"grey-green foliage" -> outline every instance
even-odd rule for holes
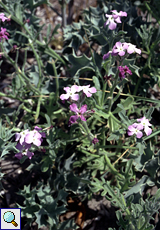
[[[12,129],[9,129],[3,125],[2,126],[2,122],[0,122],[0,146],[1,158],[7,154],[12,150],[17,151],[15,147],[15,143],[10,142],[10,141],[14,134],[14,132],[12,132]]]
[[[152,197],[146,197],[145,202],[141,196],[137,199],[137,190],[138,192],[143,182],[145,186],[144,181],[134,186],[138,189],[133,190],[134,185],[131,189],[133,191],[132,192],[130,196],[126,198],[127,197],[122,194],[118,188],[113,189],[109,181],[105,181],[105,179],[101,177],[101,181],[96,178],[91,183],[91,190],[96,193],[101,191],[101,195],[106,197],[109,201],[110,200],[112,205],[121,209],[121,212],[120,210],[116,211],[117,218],[119,222],[118,223],[120,227],[119,229],[123,229],[128,230],[132,229],[137,230],[144,230],[148,229],[149,230],[153,229],[153,225],[149,223],[152,218],[153,220],[153,214],[157,213],[159,209],[160,201],[160,189],[157,190],[156,194]]]
[[[67,60],[71,63],[72,67],[70,71],[71,76],[78,76],[83,73],[88,71],[93,73],[96,71],[95,66],[95,65],[100,69],[101,69],[102,57],[97,53],[93,52],[93,56],[95,61],[93,64],[93,59],[87,57],[89,52],[89,48],[87,49],[83,55],[79,57],[75,52],[77,52],[78,51],[80,46],[86,43],[90,42],[91,47],[91,49],[95,42],[96,43],[100,45],[104,45],[106,44],[105,35],[101,32],[105,29],[103,27],[104,22],[104,18],[102,10],[99,8],[95,9],[97,8],[90,7],[88,12],[88,10],[87,9],[84,13],[84,21],[81,21],[77,23],[73,23],[72,25],[69,25],[64,28],[64,32],[65,46],[64,52],[65,52],[69,51],[69,47],[70,47],[70,54],[66,56]],[[91,21],[90,18],[90,14],[91,16]]]
[[[11,152],[9,151],[15,152],[16,154],[17,150],[15,147],[16,143],[12,142],[11,141],[12,138],[14,134],[13,130],[8,128],[4,125],[3,126],[2,121],[0,121],[0,146],[1,162],[5,156]],[[4,189],[3,188],[2,183],[3,177],[5,174],[0,171],[0,190]]]
[[[121,214],[120,211],[117,211],[116,215],[117,213],[118,221],[119,219],[122,227],[126,226],[129,224],[130,228],[131,229],[132,229],[131,227],[132,225],[136,227],[135,229],[142,229],[140,230],[153,229],[154,227],[154,226],[150,224],[150,220],[153,219],[153,215],[158,212],[160,203],[160,189],[158,189],[155,195],[151,196],[148,196],[145,200],[141,198],[140,198],[138,203],[134,202],[133,203],[134,197],[134,195],[130,196],[128,200],[127,198],[127,207],[128,205],[130,212],[131,210],[131,216],[128,218],[131,223],[125,223],[124,222]],[[125,219],[127,219],[126,217]]]
[[[57,230],[60,229],[56,226],[61,226],[59,223],[59,215],[65,212],[66,212],[66,198],[68,194],[68,193],[63,190],[56,191],[52,190],[50,186],[49,185],[45,185],[41,183],[38,183],[38,184],[35,188],[31,189],[30,185],[28,186],[24,186],[24,189],[17,193],[25,198],[24,201],[24,206],[19,206],[21,205],[17,204],[21,209],[21,215],[27,218],[27,222],[31,224],[34,219],[37,223],[39,228],[43,226],[48,226],[51,230],[52,228]],[[57,201],[61,201],[62,203],[60,206]]]

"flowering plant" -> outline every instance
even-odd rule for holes
[[[33,144],[38,147],[40,146],[43,140],[46,136],[44,132],[40,132],[41,128],[40,128],[37,126],[35,126],[34,130],[30,131],[28,129],[23,131],[19,133],[16,133],[15,136],[16,136],[15,141],[19,141],[19,142],[16,146],[16,147],[20,152],[15,154],[15,158],[16,156],[19,160],[20,159],[24,156],[22,155],[27,155],[30,160],[34,154],[34,153],[29,151],[29,148],[31,148],[31,144]]]
[[[148,127],[152,125],[151,124],[150,125],[149,120],[144,117],[141,118],[136,120],[141,123],[134,123],[128,127],[128,135],[131,136],[134,134],[136,134],[137,138],[141,138],[143,135],[143,133],[141,131],[143,128],[145,133],[148,137],[152,132],[152,129]]]
[[[113,30],[116,29],[117,25],[117,23],[122,23],[121,21],[121,17],[125,16],[126,17],[127,17],[127,13],[122,11],[118,12],[115,10],[110,11],[112,12],[112,15],[105,14],[105,15],[108,19],[105,24],[105,26],[109,24],[109,29]]]

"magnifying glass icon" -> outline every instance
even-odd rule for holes
[[[13,212],[9,211],[8,211],[4,213],[3,217],[4,221],[8,223],[12,223],[16,228],[18,225],[14,220],[15,220],[15,216]]]

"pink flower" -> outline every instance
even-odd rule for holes
[[[9,36],[9,33],[6,32],[6,28],[2,28],[1,26],[0,37],[0,43],[2,39],[3,38],[8,40],[8,37],[6,36]]]
[[[8,20],[8,18],[4,16],[4,13],[0,13],[0,18],[2,21],[3,22],[6,20]]]
[[[115,10],[110,11],[113,13],[113,17],[116,19],[119,18],[123,17],[127,17],[127,13],[122,11],[119,12],[119,13]],[[118,19],[118,20],[119,20],[120,19]],[[121,22],[120,21],[120,23],[121,23]]]
[[[128,129],[128,135],[130,136],[134,134],[136,134],[137,138],[141,138],[143,134],[142,133],[140,130],[144,129],[144,131],[148,137],[152,132],[152,129],[148,126],[152,126],[151,125],[149,122],[149,120],[144,117],[141,118],[136,120],[141,123],[135,123],[129,126]]]
[[[19,141],[16,146],[16,147],[20,152],[15,154],[15,158],[16,156],[19,160],[20,159],[24,156],[23,155],[29,156],[28,157],[30,160],[34,154],[34,153],[29,151],[29,148],[31,148],[31,145],[32,143],[37,146],[40,146],[43,140],[46,136],[44,132],[41,132],[42,129],[37,126],[35,126],[34,130],[30,131],[28,129],[21,132],[15,134],[15,141]]]
[[[124,56],[125,54],[125,52],[128,47],[126,44],[127,43],[116,42],[116,43],[112,50],[112,56],[115,55]]]
[[[136,46],[130,43],[122,43],[125,44],[127,47],[128,45],[127,49],[127,53],[131,54],[134,53],[138,53],[140,55],[141,54],[141,50],[137,48],[136,47]]]
[[[109,24],[109,29],[112,30],[116,29],[117,25],[113,16],[111,15],[105,14],[107,15],[105,15],[108,19],[104,25],[105,26]]]
[[[19,139],[19,143],[22,145],[25,144],[25,140],[24,140],[26,135],[27,135],[28,132],[29,134],[29,130],[28,129],[23,131],[19,133],[16,133],[15,136],[15,141],[18,141]]]
[[[152,126],[149,122],[149,120],[144,117],[146,116],[143,117],[139,119],[136,120],[141,123],[138,124],[138,128],[141,124],[143,126],[144,130],[144,131],[148,137],[152,132],[152,129],[148,127],[151,126]]]
[[[36,126],[33,131],[28,132],[25,137],[25,143],[30,144],[32,143],[37,146],[40,146],[43,140],[42,137],[46,137],[45,133],[44,132],[40,133],[39,131],[42,129],[40,128],[37,126]]]
[[[128,127],[128,135],[131,136],[135,134],[136,134],[137,138],[141,138],[143,135],[143,134],[140,130],[144,129],[143,128],[143,126],[141,125],[137,126],[139,125],[136,123],[133,124]]]
[[[78,101],[79,99],[79,95],[75,93],[78,92],[79,92],[79,86],[75,85],[74,85],[72,86],[70,87],[72,88],[68,87],[64,87],[64,89],[66,92],[66,94],[64,94],[60,95],[60,99],[62,100],[66,100],[70,98],[75,101]]]
[[[125,16],[126,18],[127,14],[128,13],[121,11],[119,13],[115,10],[110,11],[114,14],[110,15],[106,14],[105,15],[108,19],[104,25],[105,26],[109,24],[109,29],[112,30],[116,29],[117,25],[117,23],[121,23],[121,17]]]
[[[128,47],[126,44],[127,43],[116,42],[116,43],[113,48],[112,51],[110,51],[106,54],[103,56],[103,60],[107,59],[111,53],[112,56],[118,56],[116,55],[123,56],[125,55],[125,52]]]
[[[103,55],[103,60],[107,59],[112,52],[113,51],[109,51],[108,53]]]
[[[41,136],[41,134],[35,130],[31,131],[25,136],[25,141],[27,144],[31,144],[32,143],[37,146],[40,146],[42,141]]]
[[[37,126],[35,126],[34,129],[35,130],[39,132],[40,132],[41,136],[44,138],[46,138],[46,136],[45,132],[41,132],[39,131],[43,129]],[[50,127],[53,128],[53,126]]]
[[[132,75],[132,73],[130,69],[126,66],[124,67],[120,66],[118,67],[119,71],[119,75],[120,79],[124,78],[123,79],[127,76],[124,74],[129,73],[127,74]]]
[[[30,131],[28,129],[23,131],[19,133],[16,133],[15,136],[15,141],[19,141],[20,145],[28,145],[32,143],[37,146],[40,146],[43,140],[42,138],[45,138],[46,136],[44,132],[40,132],[41,128],[40,128],[37,126],[35,126],[34,130]]]
[[[70,110],[74,112],[75,113],[77,114],[72,116],[71,116],[69,120],[69,123],[70,125],[76,122],[79,117],[82,121],[86,121],[86,120],[83,114],[87,111],[87,105],[83,105],[79,110],[77,106],[74,102],[71,106],[70,104]]]
[[[135,53],[136,53],[140,54],[141,52],[141,50],[137,48],[136,47],[136,46],[130,43],[125,43],[127,42],[122,43],[120,42],[116,42],[116,43],[113,48],[112,51],[110,51],[106,54],[103,55],[103,60],[107,59],[111,53],[112,56],[118,56],[116,55],[123,56],[126,54],[126,52],[130,54]]]
[[[91,87],[90,89],[90,85],[86,85],[88,86],[79,86],[79,91],[81,91],[82,90],[84,94],[88,97],[91,97],[92,95],[92,93],[96,93],[97,91],[95,87]]]

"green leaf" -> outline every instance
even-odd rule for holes
[[[151,116],[155,109],[154,107],[150,107],[146,113],[144,115],[146,118],[150,120],[152,117]]]
[[[120,126],[120,124],[118,124],[115,120],[115,118],[114,120],[112,116],[109,116],[108,120],[108,124],[110,131],[110,133],[117,132],[115,131],[119,130]]]
[[[51,159],[49,158],[51,157],[46,156],[44,158],[43,156],[42,162],[43,162],[41,167],[41,171],[44,172],[46,172],[52,164],[53,164]]]
[[[108,138],[107,137],[107,141],[115,140],[119,140],[123,135],[126,131],[122,130],[124,129],[119,129],[118,131],[112,132]],[[118,146],[117,145],[117,147],[118,147]]]
[[[39,228],[43,226],[47,226],[47,222],[45,217],[43,216],[48,214],[47,211],[42,208],[43,209],[41,209],[36,212],[35,211],[36,221],[37,223]]]
[[[51,24],[49,24],[47,28],[46,39],[46,41],[48,41],[51,33]]]
[[[97,93],[94,95],[96,96],[99,103],[100,104],[102,97],[102,93],[100,84],[99,80],[96,76],[92,76],[94,77],[92,78],[96,89],[97,89]]]
[[[120,192],[123,193],[124,191],[128,191],[128,189],[129,189],[136,183],[135,179],[135,175],[133,173],[132,167],[133,161],[131,158],[128,162],[127,160],[127,163],[124,168],[125,170],[125,172],[123,172],[123,168],[121,168],[122,174],[124,177],[123,181],[122,178],[119,182],[119,184],[121,188],[120,187]]]
[[[77,229],[78,227],[76,224],[74,219],[67,219],[69,220],[65,220],[63,223],[62,222],[58,228],[58,230],[66,230]],[[57,230],[57,228],[54,229]]]
[[[160,167],[160,150],[155,156],[154,158],[149,160],[145,165],[145,168],[150,175],[152,179],[155,179],[156,175],[156,173]]]
[[[73,174],[73,172],[71,172],[67,175],[67,179],[66,186],[65,185],[66,189],[68,189],[74,192],[77,192],[79,185],[81,179]]]
[[[144,175],[132,188],[127,191],[124,197],[126,198],[124,199],[128,199],[129,196],[134,195],[140,193],[138,194],[142,194],[142,193],[144,190],[148,185],[147,186],[148,179],[149,179],[147,175]]]
[[[77,56],[74,54],[70,54],[68,57],[68,59],[72,66],[69,71],[72,76],[77,75],[75,76],[79,76],[80,73],[87,71],[87,70],[95,72],[93,71],[95,70],[91,67],[90,63],[92,60],[92,58],[88,58],[84,53],[82,56]]]
[[[144,154],[139,154],[139,151],[138,154],[138,158],[137,156],[135,157],[134,155],[130,157],[134,159],[135,168],[139,171],[142,171],[144,168],[146,163],[152,158],[154,154],[152,150],[151,149],[151,145],[149,142],[147,145],[147,148],[144,149]],[[136,153],[135,154],[136,156]]]
[[[124,109],[127,110],[131,108],[133,105],[134,99],[131,95],[131,97],[127,97],[124,101],[124,99],[121,99],[121,103],[119,104],[117,104],[117,108],[113,111],[113,114],[118,113]],[[119,106],[122,105],[122,107]]]
[[[121,119],[122,122],[126,125],[127,125],[127,128],[130,124],[131,126],[131,122],[128,117],[128,116],[125,115],[125,111],[123,110],[122,112],[121,110],[118,114]]]
[[[23,21],[23,11],[22,7],[20,3],[18,3],[14,5],[15,16],[16,16],[22,24]]]
[[[96,115],[97,113],[97,115],[106,119],[110,118],[109,117],[109,114],[106,113],[101,110],[99,110],[95,108],[94,109]]]

